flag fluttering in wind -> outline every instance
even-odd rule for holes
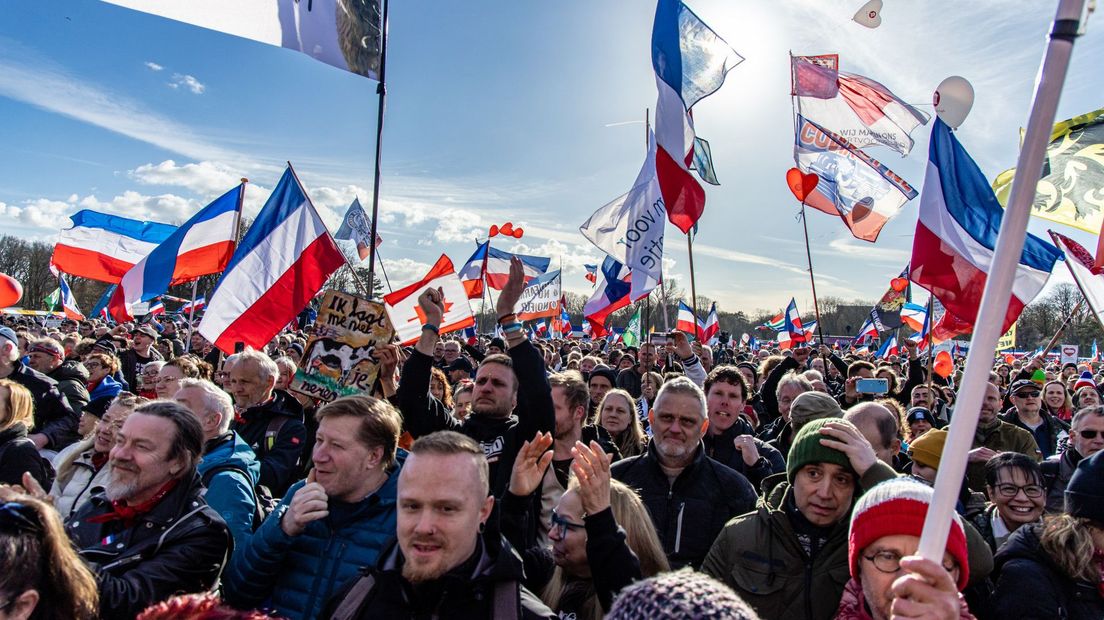
[[[524,271],[524,280],[527,284],[535,278],[547,272],[551,262],[551,258],[508,253],[488,245],[485,271],[484,276],[487,286],[494,290],[502,290],[509,278],[510,264],[512,258],[516,257],[521,261]]]
[[[372,223],[359,201],[357,196],[347,209],[338,231],[333,235],[336,240],[355,241],[360,261],[368,258],[370,254],[369,241],[372,237],[371,231]],[[382,238],[377,232],[374,243],[374,247],[378,248],[382,242]]]
[[[93,211],[85,209],[70,216],[73,226],[60,232],[50,263],[60,271],[75,276],[116,284],[120,281],[125,274],[159,245],[172,235],[177,227],[166,224],[135,220]]]
[[[785,312],[781,312],[757,327],[769,329],[777,332],[785,328]]]
[[[920,203],[912,253],[910,278],[936,296],[946,310],[939,324],[932,328],[933,341],[940,342],[956,334],[971,331],[976,320],[989,268],[992,262],[1003,212],[980,169],[956,139],[947,125],[937,118],[932,128],[927,171]],[[1009,304],[1000,331],[1007,331],[1025,307],[1042,289],[1061,253],[1057,248],[1028,233],[1020,258]]]
[[[591,337],[598,338],[606,335],[605,321],[610,314],[630,304],[629,294],[631,286],[629,280],[631,276],[628,269],[623,265],[608,255],[604,260],[600,272],[601,276],[595,291],[584,307],[584,316],[591,329]]]
[[[652,37],[652,63],[655,71],[658,94],[656,109],[655,133],[657,144],[656,173],[669,220],[684,233],[688,233],[703,213],[705,201],[704,191],[691,172],[695,159],[695,131],[690,111],[697,102],[720,88],[728,71],[744,59],[679,0],[658,0],[654,19]]]
[[[929,116],[903,101],[882,84],[863,76],[839,71],[839,55],[795,56],[791,58],[793,91],[798,114],[846,138],[857,149],[881,144],[907,156],[914,143],[909,134],[919,125],[927,123]]]
[[[875,356],[876,358],[883,359],[888,358],[889,356],[898,354],[898,343],[895,335],[892,335],[882,343]]]
[[[626,346],[635,347],[639,346],[642,339],[641,309],[638,307],[636,311],[627,323],[622,334],[622,341]]]
[[[67,318],[79,321],[85,320],[85,316],[80,311],[74,296],[70,288],[63,275],[59,274],[59,295],[63,310]]]
[[[449,258],[442,254],[424,278],[383,297],[388,315],[395,330],[397,339],[405,345],[415,343],[420,336],[423,325],[427,324],[427,319],[418,303],[418,298],[422,292],[430,288],[440,288],[444,296],[445,313],[438,328],[439,333],[447,333],[464,329],[476,323],[464,289]]]
[[[713,302],[710,310],[704,323],[702,338],[703,342],[707,343],[713,339],[719,332],[719,321],[716,306],[716,302]]]
[[[680,300],[677,315],[676,329],[694,337],[701,341],[704,325],[700,319],[695,316],[693,309],[689,307],[686,303]]]
[[[791,298],[785,314],[785,322],[783,330],[788,334],[790,342],[806,342],[806,331],[802,324],[799,312],[797,308],[795,299]]]
[[[484,293],[484,276],[488,259],[489,240],[478,245],[476,250],[459,271],[458,275],[466,291],[468,299],[479,299]]]
[[[305,3],[297,0],[189,0],[185,2],[166,2],[162,0],[102,0],[108,3],[275,46],[298,51],[326,64],[373,79],[379,79],[382,44],[382,17],[379,0],[359,0],[352,2],[337,0],[311,0]]]
[[[328,277],[346,261],[289,165],[285,172],[234,253],[208,303],[199,331],[210,342],[227,354],[233,353],[236,343],[240,342],[259,350],[287,325],[321,289]]]
[[[1065,254],[1065,263],[1083,295],[1097,321],[1104,327],[1104,274],[1093,270],[1095,260],[1088,250],[1073,240],[1053,231],[1049,231],[1058,248]]]

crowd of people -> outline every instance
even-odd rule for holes
[[[418,300],[426,323],[416,344],[377,347],[379,378],[372,391],[323,403],[289,389],[312,329],[308,323],[282,332],[265,348],[226,355],[171,317],[115,327],[92,320],[46,327],[29,319],[5,317],[0,341],[0,618],[338,618],[761,618],[765,619],[1058,618],[1104,618],[1104,410],[1093,364],[1059,366],[1040,358],[994,363],[943,557],[936,562],[916,555],[955,404],[959,375],[935,376],[915,349],[882,360],[824,346],[784,350],[692,342],[677,331],[634,347],[602,341],[530,338],[512,311],[523,285],[517,263],[498,302],[498,334],[467,339],[438,333],[446,307],[439,291],[427,290]],[[884,378],[885,391],[863,380]]]

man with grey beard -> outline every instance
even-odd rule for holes
[[[201,593],[209,590],[216,583],[232,547],[231,536],[223,519],[207,505],[203,497],[204,490],[195,468],[203,449],[203,431],[194,414],[176,402],[155,401],[136,408],[116,434],[116,443],[109,455],[110,480],[103,493],[98,493],[70,519],[67,532],[82,556],[96,574],[100,592],[100,614],[103,619],[132,618],[146,608],[179,593]]]

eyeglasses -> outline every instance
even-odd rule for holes
[[[1009,498],[1015,498],[1021,490],[1029,498],[1038,498],[1042,497],[1044,490],[1041,486],[1032,484],[1023,486],[1007,483],[1004,483],[995,485],[995,489],[1002,497]]]
[[[1093,430],[1077,430],[1073,432],[1075,432],[1082,438],[1091,440],[1097,438],[1101,431]]]
[[[883,573],[892,574],[901,571],[900,562],[903,556],[893,551],[887,550],[881,550],[869,556],[861,556],[866,560],[872,563],[876,569]],[[954,563],[948,565],[944,564],[943,567],[948,573],[952,573],[956,567]]]
[[[1013,397],[1020,398],[1036,398],[1040,396],[1041,392],[1036,390],[1030,391],[1021,391],[1014,393]]]
[[[582,524],[569,521],[559,515],[553,510],[551,514],[551,524],[553,528],[559,526],[562,530],[572,531],[576,531],[581,529],[585,529],[585,524]]]

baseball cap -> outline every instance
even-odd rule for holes
[[[922,420],[932,423],[932,416],[929,409],[921,406],[913,407],[908,410],[906,416],[906,422],[909,424]]]
[[[1029,388],[1038,391],[1040,386],[1030,379],[1019,379],[1012,383],[1008,393],[1011,395],[1017,393],[1020,389]]]

